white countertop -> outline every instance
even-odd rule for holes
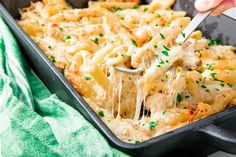
[[[230,17],[235,19],[236,21],[236,7],[235,7],[233,8],[232,8],[224,12],[225,15],[230,16]]]
[[[236,155],[229,154],[221,151],[219,151],[217,152],[212,154],[207,157],[236,157]]]

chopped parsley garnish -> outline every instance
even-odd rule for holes
[[[201,85],[202,88],[206,88],[206,86],[205,85]]]
[[[116,8],[115,7],[114,12],[121,11],[122,9],[123,8],[118,8],[120,7]]]
[[[161,114],[165,115],[167,111],[166,110],[162,112],[164,113]]]
[[[154,44],[154,48],[157,48],[159,46],[155,45]]]
[[[159,63],[160,64],[164,64],[165,63],[162,59]]]
[[[92,40],[95,44],[99,45],[99,41],[97,37],[94,37],[96,38]]]
[[[223,83],[219,84],[223,87],[225,86]]]
[[[143,11],[145,12],[149,10],[148,9],[146,6]]]
[[[169,55],[168,51],[164,50],[162,51],[161,51],[165,56],[169,56]]]
[[[105,116],[103,111],[99,111],[101,112],[98,112],[98,114],[100,117],[104,117]]]
[[[187,99],[191,97],[188,95],[185,96],[186,100]]]
[[[49,44],[48,48],[51,49],[52,48]]]
[[[202,71],[197,69],[196,71],[201,74],[202,73],[204,72]]]
[[[181,33],[184,38],[186,37],[185,33],[181,32],[183,33]]]
[[[63,31],[63,28],[61,27],[58,28],[62,31]]]
[[[133,9],[138,9],[140,7],[138,6],[134,6]]]
[[[216,73],[210,73],[210,76],[215,80],[216,80],[216,76],[215,78]]]
[[[91,80],[91,77],[86,75],[86,76],[83,77],[83,79],[89,81],[87,80]]]
[[[170,49],[164,45],[163,44],[164,49],[168,51],[170,51]]]
[[[213,40],[208,40],[208,44],[209,46],[218,45],[220,44],[220,40],[216,39],[211,39]]]
[[[169,63],[169,61],[167,60],[164,62]]]
[[[148,41],[149,42],[154,38],[152,37],[150,37]]]
[[[156,66],[160,68],[161,66],[162,65],[158,65]]]
[[[232,88],[234,86],[232,84],[228,83],[227,84],[228,86]]]
[[[157,123],[153,121],[149,122],[149,127],[151,130],[155,128],[157,124]]]
[[[62,74],[65,75],[65,71],[66,67],[65,65],[64,67],[61,71]]]
[[[69,36],[71,35],[67,35],[64,39],[64,43],[65,42],[73,37]]]
[[[51,56],[50,59],[54,64],[56,61],[54,56]]]
[[[157,18],[160,18],[162,16],[159,14],[157,14]]]
[[[99,36],[102,37],[104,36],[103,33],[99,33]]]
[[[160,32],[160,37],[163,39],[165,39],[165,36],[161,33]]]
[[[131,39],[132,44],[137,47],[138,46],[136,41],[133,39]]]
[[[212,70],[213,69],[212,64],[206,64],[206,69],[208,70]]]
[[[141,142],[137,140],[136,139],[135,144],[139,144]]]
[[[182,100],[182,97],[178,92],[176,99],[179,104]]]

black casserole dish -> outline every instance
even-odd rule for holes
[[[61,99],[72,106],[79,111],[91,122],[98,128],[113,146],[123,151],[135,156],[154,156],[161,155],[177,147],[180,143],[197,142],[209,144],[225,151],[236,154],[236,133],[224,129],[216,125],[222,125],[225,121],[236,117],[236,108],[234,107],[203,119],[188,125],[164,134],[139,144],[128,144],[118,139],[89,106],[72,86],[68,82],[65,78],[57,69],[54,65],[44,54],[29,37],[18,25],[14,19],[19,17],[18,9],[25,7],[30,5],[30,0],[3,0],[0,2],[4,5],[0,5],[0,13],[15,35],[24,50],[25,55],[35,71],[40,78],[46,85],[52,93],[56,93]],[[234,20],[224,16],[218,17],[209,17],[207,22],[203,23],[200,29],[204,32],[206,37],[215,39],[216,38],[220,39],[225,44],[236,45],[236,32],[235,28],[236,24]],[[187,11],[190,16],[194,16],[193,9],[194,11],[193,2],[184,0],[177,0],[174,9]],[[77,3],[71,3],[78,7],[86,7],[86,2],[81,1]],[[232,125],[227,127],[234,129],[236,126]]]

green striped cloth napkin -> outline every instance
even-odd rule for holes
[[[82,115],[69,106],[58,99],[56,95],[51,94],[29,67],[22,56],[15,40],[8,28],[0,17],[0,157],[14,157],[18,156],[25,157],[55,157],[59,156],[68,157],[81,157],[120,156],[127,156],[119,151],[110,147],[104,138],[91,124],[84,119]]]

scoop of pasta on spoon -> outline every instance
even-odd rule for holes
[[[187,39],[198,26],[214,11],[214,8],[210,10],[205,12],[199,12],[192,20],[187,27],[183,30],[181,34],[180,33],[176,39],[176,43],[180,44],[184,43]],[[124,73],[137,74],[141,72],[143,70],[141,69],[131,69],[126,67],[116,66],[114,67],[119,71]]]

